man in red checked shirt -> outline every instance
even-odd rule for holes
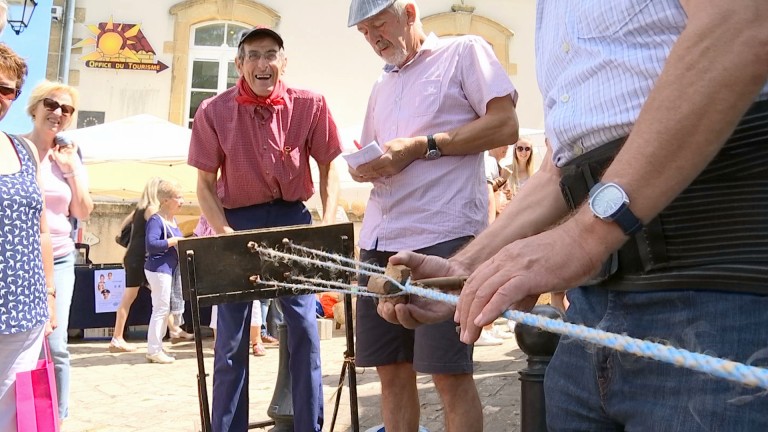
[[[337,128],[323,96],[309,91],[287,87],[281,79],[286,63],[283,40],[277,33],[267,28],[255,28],[241,35],[235,62],[240,77],[236,86],[202,103],[196,113],[192,131],[188,163],[198,169],[197,196],[203,213],[217,234],[242,230],[312,223],[311,216],[303,203],[314,194],[309,164],[310,155],[318,163],[320,192],[323,209],[323,223],[334,223],[339,182],[332,163],[342,150]],[[248,391],[249,329],[251,302],[219,305],[217,338],[215,348],[212,415],[212,431],[246,431],[248,424]],[[315,319],[315,298],[312,294],[278,298],[287,324],[294,414],[294,431],[321,431],[323,422],[322,385],[319,341]]]

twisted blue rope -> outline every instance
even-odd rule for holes
[[[356,272],[358,268],[366,269],[380,273],[385,273],[385,268],[372,264],[360,261],[358,261],[339,255],[329,253],[305,247],[289,242],[288,246],[294,249],[299,250],[314,255],[324,257],[353,265],[355,268],[344,267],[344,269]]]
[[[402,294],[395,294],[381,295],[373,292],[349,289],[351,285],[330,282],[317,279],[300,278],[294,277],[294,279],[298,279],[308,283],[319,284],[324,284],[328,286],[328,288],[316,285],[310,285],[296,284],[284,282],[272,281],[263,281],[262,284],[288,289],[294,290],[294,292],[299,292],[299,290],[309,290],[323,292],[329,292],[354,295],[374,297],[381,298],[398,296]],[[330,288],[333,286],[343,286],[346,285],[346,288]]]
[[[588,327],[511,309],[503,313],[504,317],[515,322],[539,328],[554,333],[587,341],[596,345],[683,367],[747,385],[768,389],[768,370],[681,349]],[[404,286],[392,279],[389,280],[405,292],[454,305],[458,304],[458,296],[411,285],[409,280]]]
[[[508,310],[503,313],[504,317],[515,322],[589,342],[596,345],[679,366],[750,386],[755,386],[768,390],[768,370],[673,347],[570,323],[520,311]],[[453,305],[458,305],[458,296],[435,290],[414,286],[408,280],[404,285],[388,276],[362,269],[355,269],[310,258],[281,253],[270,249],[257,247],[257,250],[277,257],[301,261],[343,271],[349,271],[367,275],[384,277],[404,292]],[[272,282],[276,285],[287,288],[310,289],[321,291],[339,291],[350,294],[383,297],[361,289],[341,290],[337,288],[322,288],[315,286],[288,284]],[[341,287],[347,284],[331,283],[325,281],[324,285]],[[375,266],[365,265],[371,270],[379,270]],[[320,284],[321,280],[304,280]],[[354,262],[346,258],[343,262]],[[315,253],[320,251],[306,250]]]
[[[347,284],[340,282],[329,281],[317,279],[294,276],[293,279],[312,284],[314,285],[309,286],[305,285],[301,287],[305,289],[311,289],[319,291],[366,296],[380,298],[394,297],[401,296],[401,293],[387,294],[380,294],[368,291],[367,289],[360,289],[360,287],[356,285]],[[329,288],[325,288],[318,285],[327,285]]]
[[[338,264],[322,261],[316,259],[288,254],[264,247],[256,246],[253,249],[258,252],[277,257],[317,265],[336,270],[354,273],[363,274],[370,276],[382,276],[383,269],[379,267],[364,263],[361,263],[345,258],[339,261],[350,261],[359,265],[363,265],[368,268],[373,267],[378,271],[371,271],[349,267]],[[335,256],[317,251],[315,251],[315,254],[332,256],[336,258],[342,258],[344,257]],[[401,286],[399,283],[397,286]]]

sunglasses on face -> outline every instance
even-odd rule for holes
[[[75,108],[73,106],[65,104],[61,104],[55,100],[50,98],[44,98],[43,103],[44,107],[49,111],[53,112],[60,108],[63,115],[71,115],[75,112]]]
[[[17,99],[21,93],[21,90],[13,87],[3,86],[5,85],[0,85],[0,96],[4,99],[11,101],[13,101]]]
[[[519,152],[526,151],[530,151],[531,149],[531,147],[525,147],[519,146],[515,149]]]

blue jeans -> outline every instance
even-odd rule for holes
[[[70,354],[68,350],[68,325],[75,280],[74,266],[75,262],[75,252],[54,259],[54,281],[56,292],[55,310],[57,322],[57,328],[48,337],[49,344],[54,364],[59,410],[59,416],[62,420],[68,416],[68,407],[70,380]]]
[[[273,316],[269,317],[269,312],[272,300],[273,299],[265,299],[260,301],[261,313],[262,318],[261,333],[262,337],[267,335],[271,336],[276,337],[276,331],[277,326],[283,319],[282,315],[278,312],[276,308],[273,308]],[[271,327],[274,330],[270,331]],[[275,334],[271,334],[274,332]]]
[[[249,327],[252,302],[220,304],[218,308],[217,337],[215,344],[212,413],[212,428],[214,432],[238,432],[247,430],[248,420],[248,370],[250,355]],[[288,329],[289,370],[291,375],[294,418],[294,430],[300,432],[321,431],[323,423],[322,377],[320,363],[320,345],[315,315],[315,295],[307,295],[279,297],[279,301]],[[226,220],[233,229],[240,230],[311,224],[311,215],[303,204],[278,201],[270,203],[235,209],[225,209]]]
[[[546,372],[545,389],[548,428],[553,431],[768,431],[768,397],[765,390],[745,386],[698,372],[600,347],[563,337]],[[671,291],[640,293],[612,292],[597,288],[577,288],[567,293],[570,304],[566,317],[568,321],[638,338],[666,342],[680,348],[763,367],[768,364],[765,351],[768,346],[768,296],[706,291]]]

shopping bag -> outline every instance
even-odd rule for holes
[[[36,368],[30,371],[16,373],[16,403],[17,425],[18,432],[59,432],[59,424],[58,405],[53,361],[50,354],[47,338],[45,338],[43,348],[46,357],[38,361]]]

